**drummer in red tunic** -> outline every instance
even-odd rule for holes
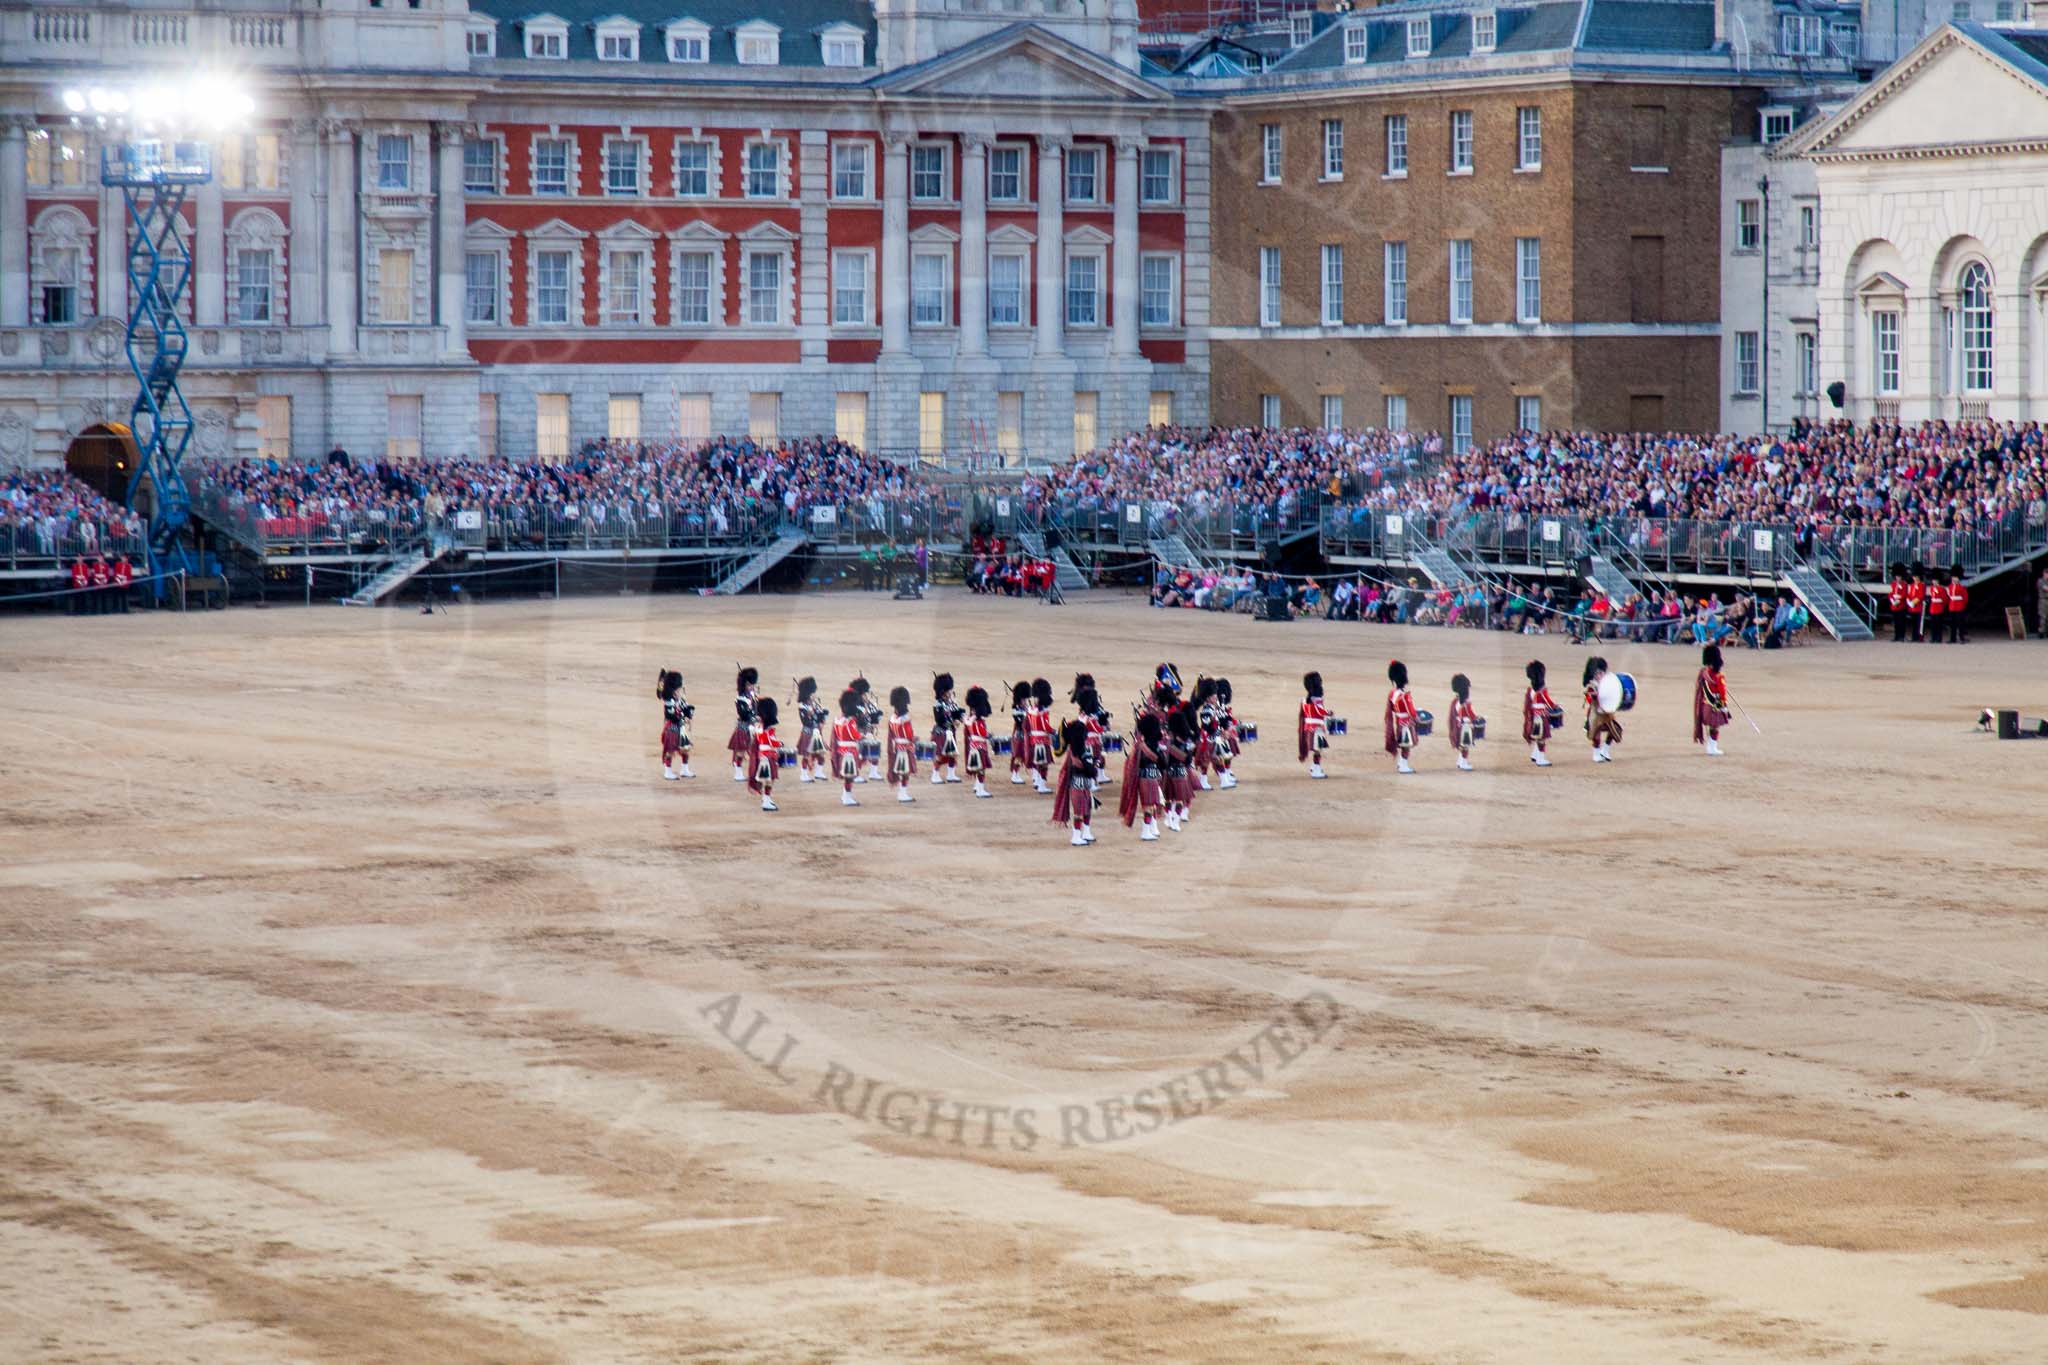
[[[773,698],[761,697],[754,701],[755,723],[753,739],[753,762],[748,781],[749,789],[761,795],[761,810],[774,813],[778,808],[772,799],[772,789],[780,761],[781,747],[775,729],[778,718],[778,708]]]
[[[1470,680],[1465,674],[1454,674],[1451,683],[1453,700],[1449,709],[1449,736],[1458,753],[1457,768],[1462,771],[1473,771],[1470,756],[1478,731],[1484,722],[1470,701]]]
[[[1384,746],[1389,755],[1396,757],[1398,773],[1411,776],[1414,772],[1409,760],[1418,737],[1419,711],[1408,685],[1409,675],[1404,663],[1395,659],[1388,665],[1388,677],[1392,686],[1387,699],[1383,720]]]
[[[842,692],[838,702],[840,715],[832,727],[832,768],[842,782],[842,806],[855,806],[859,804],[852,791],[854,784],[860,779],[861,746],[863,737],[860,694],[849,688]]]
[[[988,723],[992,712],[992,705],[986,689],[973,685],[965,694],[966,716],[963,722],[961,740],[967,772],[974,785],[973,796],[987,800],[993,796],[986,784],[987,775],[993,769],[993,752]]]
[[[1011,687],[1012,701],[1011,713],[1012,727],[1010,758],[1010,780],[1013,785],[1021,785],[1025,782],[1024,770],[1028,766],[1029,746],[1026,718],[1031,706],[1032,689],[1028,682],[1018,682]]]
[[[1092,819],[1096,766],[1090,755],[1088,730],[1085,721],[1074,719],[1067,721],[1060,733],[1064,759],[1055,786],[1056,801],[1051,822],[1057,825],[1072,825],[1071,846],[1084,846],[1093,842]]]
[[[1599,701],[1599,685],[1609,672],[1607,660],[1599,656],[1591,656],[1586,662],[1582,677],[1586,718],[1585,727],[1595,762],[1612,762],[1611,745],[1622,740],[1622,728],[1618,714],[1602,710]]]
[[[912,803],[915,799],[909,791],[909,783],[915,775],[916,741],[915,724],[910,715],[911,695],[907,687],[899,685],[891,689],[889,697],[891,714],[888,720],[886,742],[889,779],[896,789],[896,798],[899,803]]]
[[[1523,739],[1531,744],[1530,762],[1540,767],[1553,765],[1547,756],[1547,743],[1552,731],[1552,721],[1559,708],[1547,689],[1545,665],[1539,660],[1532,660],[1525,666],[1525,675],[1528,681],[1523,703]]]
[[[1723,752],[1718,743],[1719,730],[1730,720],[1729,700],[1726,681],[1723,672],[1723,653],[1717,644],[1707,644],[1702,651],[1702,665],[1696,680],[1693,720],[1693,741],[1703,745],[1708,756],[1721,756]]]
[[[1162,786],[1164,731],[1159,715],[1148,711],[1137,718],[1126,755],[1119,801],[1120,817],[1128,828],[1142,816],[1140,840],[1153,841],[1159,838],[1157,820],[1164,806]]]
[[[1298,727],[1298,761],[1309,763],[1309,776],[1315,780],[1328,777],[1322,766],[1322,757],[1329,747],[1328,722],[1331,714],[1324,700],[1322,676],[1313,670],[1302,677],[1305,696],[1300,708]]]
[[[1034,790],[1039,794],[1051,794],[1053,790],[1049,780],[1055,737],[1055,723],[1052,714],[1054,699],[1050,682],[1043,678],[1033,680],[1024,715],[1027,762]]]

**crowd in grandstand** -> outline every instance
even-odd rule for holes
[[[0,537],[13,553],[48,558],[98,554],[104,549],[118,545],[125,549],[146,529],[141,519],[62,469],[0,470]]]

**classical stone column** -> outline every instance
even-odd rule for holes
[[[357,215],[357,179],[354,129],[343,121],[329,121],[323,128],[328,160],[327,169],[326,257],[328,344],[329,355],[346,355],[355,353],[358,310]]]
[[[1041,356],[1055,356],[1063,353],[1064,292],[1063,288],[1064,250],[1063,204],[1064,198],[1064,154],[1071,143],[1069,138],[1046,134],[1038,138],[1038,205],[1036,255],[1036,352]]]
[[[198,187],[194,195],[195,219],[193,242],[193,285],[194,319],[198,326],[221,326],[225,320],[225,246],[223,193],[219,178],[217,174]]]
[[[0,326],[26,326],[29,317],[28,296],[29,270],[26,167],[26,137],[30,121],[26,117],[10,116],[0,121]]]
[[[961,139],[962,159],[960,194],[961,209],[959,255],[960,303],[960,351],[964,358],[986,354],[988,337],[987,168],[988,138],[978,134],[964,134]]]
[[[289,284],[288,305],[290,325],[304,327],[318,323],[321,313],[319,258],[318,127],[312,120],[298,119],[291,123],[287,172],[289,180],[291,218],[288,239]]]
[[[910,134],[892,130],[884,135],[882,260],[878,285],[882,331],[882,354],[897,355],[909,351],[909,299],[908,154]]]
[[[463,184],[464,143],[469,129],[465,124],[443,122],[436,125],[437,171],[435,218],[438,258],[438,309],[447,357],[460,361],[468,360],[466,341],[466,268],[465,251],[466,203]]]
[[[1140,188],[1139,161],[1142,138],[1122,135],[1115,140],[1112,263],[1112,356],[1127,359],[1138,355],[1141,304],[1139,278],[1139,206]]]

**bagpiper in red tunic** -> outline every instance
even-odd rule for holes
[[[1091,825],[1095,799],[1093,794],[1096,769],[1089,755],[1085,722],[1077,719],[1069,721],[1063,729],[1064,759],[1055,787],[1056,800],[1051,823],[1058,825],[1071,824],[1074,831],[1073,843],[1079,846],[1093,841]]]
[[[1149,712],[1138,717],[1126,755],[1119,801],[1119,814],[1127,828],[1143,815],[1143,839],[1157,839],[1155,821],[1164,804],[1161,782],[1163,762],[1160,746],[1163,742],[1163,727],[1157,715]]]
[[[1693,718],[1693,742],[1707,746],[1710,753],[1718,752],[1718,731],[1731,719],[1726,681],[1722,672],[1723,658],[1719,645],[1707,645],[1703,650],[1701,667],[1696,678]]]

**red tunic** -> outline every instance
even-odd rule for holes
[[[852,717],[841,717],[834,722],[832,732],[834,770],[844,778],[850,779],[858,774],[861,741],[862,737],[859,720]]]
[[[1556,704],[1546,688],[1526,688],[1524,702],[1523,740],[1532,743],[1545,743],[1551,734],[1550,713]]]
[[[1909,613],[1918,614],[1922,607],[1925,597],[1924,587],[1918,580],[1908,584],[1905,591],[1906,606]]]
[[[1462,751],[1471,747],[1465,736],[1466,727],[1476,725],[1480,718],[1469,701],[1454,697],[1450,705],[1448,733],[1452,743]]]
[[[914,723],[908,715],[891,717],[887,725],[887,750],[892,778],[903,779],[916,773],[916,740]]]
[[[1038,769],[1049,768],[1053,752],[1054,725],[1051,715],[1034,707],[1025,712],[1025,727],[1029,766]]]
[[[1907,585],[1904,579],[1895,578],[1891,581],[1889,593],[1889,608],[1892,614],[1897,615],[1906,610],[1907,602]]]
[[[1390,754],[1397,754],[1401,747],[1401,735],[1405,726],[1411,747],[1419,737],[1415,732],[1419,718],[1417,708],[1412,695],[1407,689],[1398,687],[1390,690],[1385,708],[1383,724],[1385,751]]]
[[[1051,820],[1053,824],[1085,823],[1091,819],[1094,800],[1089,783],[1092,770],[1085,756],[1069,751],[1056,780],[1056,801]]]
[[[1926,611],[1930,617],[1945,614],[1947,601],[1943,585],[1936,583],[1927,585],[1925,593]]]
[[[1968,588],[1960,581],[1947,586],[1947,606],[1950,614],[1960,614],[1966,611],[1968,603]]]
[[[1156,811],[1165,804],[1159,775],[1163,768],[1163,761],[1159,754],[1148,746],[1140,735],[1133,733],[1127,747],[1119,799],[1119,814],[1125,826],[1133,825],[1141,811]],[[1141,775],[1149,768],[1152,776]]]
[[[765,795],[772,785],[779,760],[781,747],[773,727],[764,726],[757,729],[754,736],[754,762],[748,775],[748,785],[751,790]]]
[[[1698,673],[1696,681],[1693,726],[1693,741],[1702,744],[1710,731],[1715,731],[1728,723],[1730,716],[1725,677],[1713,670],[1702,666]]]
[[[970,716],[964,723],[964,750],[963,755],[968,771],[976,773],[987,771],[992,765],[993,753],[986,719],[978,716]]]
[[[1325,729],[1330,712],[1322,698],[1306,698],[1301,705],[1298,726],[1298,761],[1308,762],[1314,749],[1316,735]]]

